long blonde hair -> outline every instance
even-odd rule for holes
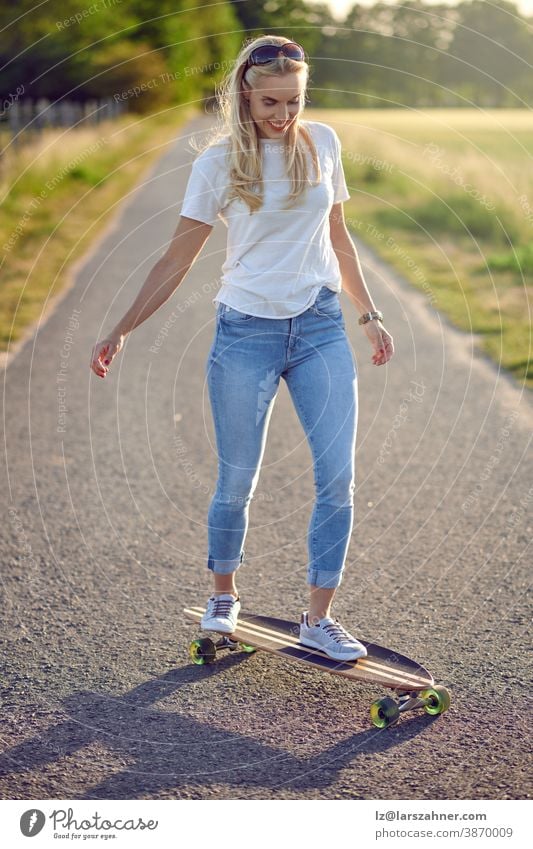
[[[266,65],[252,65],[243,73],[247,59],[254,48],[267,44],[281,45],[290,41],[290,39],[274,35],[262,35],[244,43],[233,68],[223,79],[216,94],[219,113],[219,123],[203,145],[191,141],[192,146],[198,153],[222,141],[229,141],[226,163],[229,171],[229,189],[228,202],[233,199],[240,199],[248,205],[251,213],[260,209],[263,202],[262,151],[256,124],[251,119],[248,102],[241,92],[253,90],[259,79],[296,72],[305,74],[304,96],[306,92],[309,76],[309,66],[307,62],[297,61],[281,55]],[[291,181],[291,187],[286,208],[290,208],[309,185],[317,185],[322,177],[317,150],[309,131],[300,120],[301,109],[296,118],[290,125],[283,147],[287,175]],[[310,179],[306,152],[310,153],[316,176],[314,184]]]

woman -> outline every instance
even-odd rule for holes
[[[357,371],[346,333],[338,292],[344,287],[361,316],[359,320],[373,348],[373,364],[382,365],[393,356],[392,337],[385,329],[364,282],[357,255],[344,222],[342,202],[348,199],[337,133],[326,124],[301,119],[310,69],[301,46],[284,38],[266,34],[244,45],[218,96],[223,125],[195,159],[186,190],[179,225],[166,254],[154,267],[133,305],[109,336],[95,346],[91,365],[96,374],[104,378],[113,359],[122,348],[125,336],[153,313],[173,293],[196,259],[218,218],[228,227],[228,242],[221,287],[216,297],[216,330],[206,369],[219,458],[218,484],[208,512],[208,567],[215,583],[202,622],[202,629],[233,633],[241,606],[235,578],[244,557],[243,545],[248,525],[248,509],[258,480],[269,421],[281,376],[286,382],[313,453],[316,499],[308,530],[310,602],[301,617],[300,641],[339,660],[353,660],[366,655],[366,648],[331,615],[331,604],[342,578],[354,513],[354,457],[357,421]]]

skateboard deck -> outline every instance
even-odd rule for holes
[[[400,653],[372,642],[361,641],[367,650],[367,656],[353,661],[339,661],[331,658],[319,650],[302,645],[299,641],[299,625],[293,622],[259,615],[240,615],[237,627],[231,635],[218,635],[219,639],[215,641],[206,636],[190,643],[190,657],[197,664],[214,662],[217,652],[226,649],[233,651],[240,648],[246,651],[260,650],[272,653],[285,660],[305,664],[326,672],[369,683],[383,686],[396,691],[399,701],[389,698],[374,703],[371,708],[372,721],[379,727],[384,727],[397,719],[400,712],[418,707],[424,707],[427,713],[440,713],[447,709],[450,699],[448,691],[436,685],[430,672],[420,664]],[[206,608],[192,607],[183,609],[187,619],[199,624]]]

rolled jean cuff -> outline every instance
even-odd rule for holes
[[[207,562],[208,569],[217,574],[230,574],[236,571],[241,565],[246,552],[243,550],[239,558],[231,560],[215,560],[210,554],[208,557],[208,564]]]
[[[308,584],[316,587],[320,589],[333,589],[338,587],[342,580],[343,574],[343,570],[337,571],[309,569],[308,574]]]

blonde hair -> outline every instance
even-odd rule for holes
[[[304,95],[309,81],[309,66],[307,62],[294,60],[282,55],[265,65],[252,65],[244,72],[246,62],[253,49],[261,45],[272,44],[281,45],[290,41],[290,39],[274,35],[262,35],[244,43],[233,68],[223,79],[216,94],[220,118],[217,126],[204,144],[190,143],[198,153],[220,142],[229,142],[226,161],[229,173],[229,191],[228,200],[239,199],[248,205],[251,213],[260,209],[263,202],[262,151],[256,124],[251,118],[247,99],[243,95],[243,91],[251,91],[260,79],[296,72],[305,74]],[[310,132],[300,120],[301,109],[289,128],[283,149],[287,174],[291,182],[286,209],[292,206],[309,185],[317,185],[322,178],[318,154]],[[310,153],[316,175],[315,182],[310,181],[306,151]]]

